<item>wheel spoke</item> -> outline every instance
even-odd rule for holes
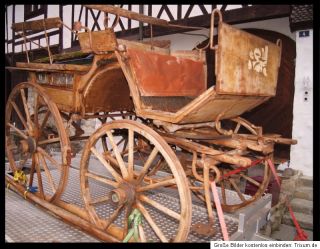
[[[128,136],[129,147],[128,162],[128,174],[130,179],[133,179],[134,177],[133,161],[134,153],[134,134],[133,130],[129,129]]]
[[[60,170],[62,170],[61,164],[58,163],[53,157],[48,154],[45,150],[38,146],[37,149],[38,152],[44,156],[49,159],[50,162],[54,165]]]
[[[136,191],[138,192],[142,192],[146,191],[151,190],[162,187],[173,185],[175,184],[175,179],[173,178],[171,179],[170,179],[163,181],[152,184],[146,185],[147,186],[138,187]]]
[[[251,183],[258,187],[260,187],[261,184],[255,180],[250,177],[247,176],[241,173],[240,174],[241,178],[242,177]]]
[[[105,196],[98,198],[90,202],[91,205],[93,205],[108,201],[109,201],[110,197],[109,199],[109,196]]]
[[[47,144],[60,142],[60,138],[58,136],[57,138],[53,138],[39,141],[38,144],[38,145],[42,145]]]
[[[113,148],[113,150],[117,159],[119,165],[123,178],[127,179],[128,177],[128,172],[126,166],[120,153],[116,144],[115,143],[114,138],[111,132],[109,131],[106,132],[106,133],[110,140],[110,142]]]
[[[14,130],[15,131],[16,131],[19,136],[25,139],[28,139],[27,135],[24,134],[23,131],[22,131],[16,127],[12,124],[11,123],[7,123],[7,127],[8,126]]]
[[[127,205],[125,209],[125,212],[123,221],[124,225],[123,234],[124,239],[125,237],[128,233],[128,226],[129,226],[128,222],[128,218],[131,212],[132,208],[131,209],[130,205]]]
[[[105,167],[115,179],[118,182],[122,182],[122,178],[121,177],[114,169],[104,158],[96,149],[97,148],[91,147],[91,151],[99,160]]]
[[[118,183],[110,180],[104,177],[91,172],[86,172],[85,175],[86,176],[96,180],[103,183],[107,184],[107,185],[115,187],[115,188],[118,187]]]
[[[125,138],[123,136],[122,139],[116,143],[116,147],[118,147],[124,140],[125,142]],[[111,148],[110,151],[111,153],[113,150],[113,148]]]
[[[48,179],[48,180],[54,194],[56,191],[56,187],[54,182],[50,173],[50,171],[45,160],[44,156],[41,154],[40,154],[37,156],[41,159],[43,168],[44,168],[45,173]]]
[[[140,202],[137,202],[137,206],[142,214],[149,224],[155,233],[159,238],[161,241],[162,242],[169,242],[163,233],[153,220],[149,213]]]
[[[142,225],[140,224],[139,223],[138,227],[140,239],[140,242],[147,242],[144,230]]]
[[[158,161],[155,167],[153,167],[151,171],[146,175],[150,176],[155,175],[157,171],[158,172],[160,170],[163,165],[162,163],[164,159],[162,156]]]
[[[104,152],[105,152],[109,151],[106,140],[106,135],[105,135],[101,137],[101,141],[103,148]]]
[[[265,164],[264,171],[264,178],[262,179],[267,179],[268,177],[269,166],[267,160],[263,163]]]
[[[35,167],[35,162],[36,164],[35,159],[36,161],[35,156],[35,154],[33,154],[32,157],[32,162],[30,170],[29,186],[30,187],[32,186],[33,182]]]
[[[125,154],[128,143],[128,138],[123,138],[125,139],[124,142],[123,148],[121,153],[122,153],[123,156]]]
[[[181,215],[164,206],[157,202],[151,199],[144,195],[140,195],[139,198],[142,201],[148,204],[161,211],[165,214],[177,220],[179,220],[181,219]]]
[[[109,218],[109,219],[104,222],[103,221],[104,228],[102,229],[107,230],[110,225],[115,221],[124,205],[125,204],[123,204],[119,206],[113,213]]]
[[[223,179],[220,183],[221,189],[222,198],[223,204],[227,205],[225,204],[227,204],[226,194],[225,185],[224,187],[224,183]]]
[[[27,119],[27,123],[30,125],[29,128],[31,128],[31,123],[32,125],[31,120],[31,118],[27,103],[26,97],[25,94],[24,89],[20,89],[21,96],[23,103],[24,108],[26,115]]]
[[[48,109],[45,115],[41,125],[39,129],[42,131],[44,128],[48,120],[49,116],[51,112],[48,110],[50,109]]]
[[[137,144],[135,140],[134,141],[134,148],[136,148],[137,154],[139,155],[141,162],[143,162],[144,165],[146,161],[144,156],[142,156],[140,152],[140,148],[138,144]]]
[[[16,104],[12,101],[10,101],[10,103],[13,107],[19,118],[26,130],[28,130],[28,127],[26,122],[23,116],[22,115],[22,114]]]
[[[109,161],[112,166],[116,166],[118,169],[119,167],[118,161],[107,152],[105,152],[104,154],[103,152],[103,157],[107,160]],[[120,172],[119,173],[120,175]]]
[[[42,183],[41,168],[40,170],[39,158],[37,154],[35,154],[36,162],[36,168],[37,176],[38,184],[38,188],[40,192],[41,197],[44,199],[45,199],[43,187]]]
[[[137,182],[140,183],[141,183],[141,182],[146,174],[153,161],[156,157],[158,153],[158,150],[155,146],[152,151],[144,165],[138,178]]]
[[[35,127],[37,130],[39,126],[38,119],[38,102],[39,104],[38,97],[39,97],[37,93],[35,93],[34,96],[34,121]]]
[[[235,189],[237,194],[242,201],[245,202],[246,200],[240,190],[237,185],[234,181],[234,180],[230,178],[229,181],[234,189]]]
[[[203,176],[204,182],[203,180],[204,190],[205,200],[207,208],[208,216],[208,220],[210,224],[214,222],[214,219],[212,205],[211,198],[210,187],[209,170],[209,165],[208,167],[205,163],[204,168]]]
[[[235,134],[238,133],[239,129],[241,125],[239,122],[238,122],[234,131]]]

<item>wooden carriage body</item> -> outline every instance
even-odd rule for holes
[[[30,81],[42,85],[61,110],[68,112],[83,113],[91,113],[130,110],[134,108],[138,116],[180,124],[206,122],[215,120],[222,113],[220,119],[236,117],[266,101],[276,94],[277,78],[281,55],[281,48],[277,45],[245,32],[234,28],[221,22],[218,29],[218,42],[216,50],[216,62],[214,67],[216,78],[215,86],[207,89],[206,75],[207,67],[203,50],[184,51],[176,51],[136,42],[117,39],[112,30],[97,31],[89,33],[79,33],[79,39],[82,51],[79,53],[82,57],[86,55],[91,58],[82,60],[83,65],[69,64],[63,61],[52,64],[38,63],[17,63],[17,68],[30,71]],[[119,52],[117,47],[125,47],[126,51]],[[120,56],[125,53],[126,61]],[[65,54],[64,61],[69,57]]]

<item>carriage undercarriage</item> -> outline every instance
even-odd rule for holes
[[[29,80],[15,87],[9,97],[6,108],[6,152],[10,165],[11,173],[6,173],[6,181],[27,198],[45,207],[103,240],[110,241],[124,241],[132,225],[128,220],[132,214],[136,214],[140,241],[182,242],[186,240],[191,230],[205,236],[214,236],[216,232],[212,227],[215,219],[210,183],[214,181],[218,185],[223,212],[233,212],[250,204],[261,198],[269,185],[275,143],[294,144],[295,140],[283,138],[276,134],[263,134],[263,129],[240,117],[242,113],[274,97],[281,54],[280,43],[276,45],[245,34],[224,24],[220,12],[214,11],[212,15],[219,14],[219,42],[215,47],[210,40],[210,48],[215,49],[218,60],[215,70],[217,81],[215,86],[207,89],[205,56],[203,49],[173,53],[154,44],[144,44],[116,39],[112,29],[95,32],[78,33],[83,64],[79,65],[59,61],[49,54],[50,65],[42,62],[30,63],[17,63],[17,67],[11,70],[29,70]],[[226,45],[229,41],[224,37],[233,35],[237,37],[249,37],[254,46],[269,48],[269,71],[253,72],[245,60],[245,71],[237,66],[232,81],[240,82],[236,87],[228,78],[226,62],[233,52]],[[82,207],[61,200],[68,183],[70,165],[75,155],[74,142],[86,140],[81,156],[79,179],[83,203]],[[206,223],[192,225],[192,195],[196,197],[206,205],[208,219]],[[178,202],[175,207],[156,198],[155,191],[173,190]],[[86,134],[80,125],[83,119],[95,119],[102,124],[93,134]],[[158,219],[159,213],[173,221],[174,232],[167,234]],[[243,56],[248,58],[248,54],[237,54],[236,62],[240,62]],[[146,237],[146,229],[151,230],[154,237]],[[30,165],[29,172],[24,172],[26,163]],[[229,195],[238,196],[231,202]],[[44,30],[50,24],[43,21]],[[257,73],[252,78],[248,73]],[[214,25],[212,18],[211,35]],[[116,11],[110,7],[107,11]]]

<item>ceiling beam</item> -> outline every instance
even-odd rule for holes
[[[230,24],[235,24],[251,22],[270,19],[285,17],[289,17],[291,9],[290,10],[290,5],[255,5],[252,6],[229,10],[222,12],[224,22]],[[170,24],[188,26],[195,26],[199,27],[208,28],[210,24],[211,13],[207,14],[184,19],[169,22]],[[172,34],[195,30],[193,29],[183,29],[175,27],[167,27],[153,26],[153,36],[160,36]],[[121,31],[116,32],[117,37],[125,38],[123,37],[137,36],[139,33],[139,28],[133,28],[133,29]],[[146,38],[150,37],[150,26],[143,26],[143,37]],[[217,23],[218,19],[214,21]]]

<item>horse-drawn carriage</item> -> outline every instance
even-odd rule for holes
[[[81,51],[52,55],[48,45],[49,57],[31,62],[26,49],[27,61],[7,69],[28,71],[28,81],[17,85],[11,92],[6,107],[5,127],[6,131],[6,154],[10,164],[10,171],[6,173],[6,181],[26,197],[105,240],[122,241],[129,231],[128,216],[137,209],[143,220],[138,227],[141,241],[185,241],[191,228],[192,196],[196,196],[205,203],[208,213],[208,227],[213,223],[213,204],[210,194],[210,182],[214,180],[219,187],[222,210],[232,212],[253,202],[263,196],[271,177],[271,171],[267,162],[273,161],[274,143],[295,144],[295,140],[282,138],[275,134],[264,134],[262,128],[254,125],[239,116],[265,102],[276,94],[277,79],[281,56],[281,41],[274,44],[223,23],[221,13],[215,9],[211,19],[210,40],[207,46],[190,51],[175,51],[158,46],[158,42],[151,39],[149,43],[117,39],[112,27],[101,31],[91,31],[77,23],[72,30],[78,35]],[[74,155],[72,143],[81,140],[87,140],[82,151],[79,180],[83,203],[82,207],[61,199],[68,182],[68,175]],[[26,39],[25,33],[30,30],[43,31],[53,28],[61,28],[63,24],[59,18],[50,18],[44,20],[13,24],[12,28]],[[87,6],[94,8],[154,25],[170,26],[166,21],[137,14],[110,6]],[[208,88],[205,49],[209,48],[215,50],[215,85]],[[81,127],[81,119],[98,119],[102,124],[91,136],[86,136]],[[177,202],[174,207],[168,202],[158,199],[155,192],[167,191],[175,197]],[[214,20],[216,13],[219,18],[218,29],[218,43],[213,45]],[[163,215],[170,219],[171,232],[163,228],[162,219]],[[249,185],[255,190],[250,195],[246,192]],[[154,238],[145,235],[149,228]],[[25,166],[28,162],[30,166],[27,173]],[[84,28],[88,32],[78,32]]]

